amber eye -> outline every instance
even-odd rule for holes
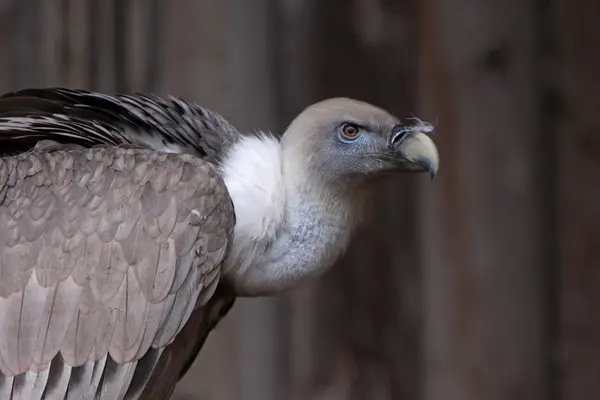
[[[356,125],[350,124],[345,124],[342,129],[344,136],[350,139],[353,139],[357,137],[359,133],[359,129]]]

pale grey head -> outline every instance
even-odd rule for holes
[[[312,105],[303,111],[290,125],[282,139],[282,146],[292,148],[294,153],[306,155],[308,164],[315,177],[320,177],[330,183],[353,186],[373,181],[373,179],[396,172],[428,172],[434,178],[438,169],[439,159],[436,146],[427,134],[434,129],[430,125],[416,119],[408,124],[401,124],[399,119],[382,109],[367,103],[347,98],[331,98]]]

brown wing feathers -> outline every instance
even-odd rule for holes
[[[206,301],[215,289],[233,225],[233,209],[225,187],[211,164],[189,156],[158,153],[148,150],[99,147],[95,148],[32,152],[0,160],[0,346],[0,371],[5,375],[4,379],[29,371],[30,383],[22,385],[30,392],[41,387],[62,392],[65,378],[68,386],[74,386],[70,371],[72,366],[80,383],[105,383],[105,390],[111,389],[105,374],[111,364],[139,360],[151,348],[159,348],[171,342],[197,305],[196,300]],[[123,390],[134,374],[135,363],[112,376],[116,390]]]

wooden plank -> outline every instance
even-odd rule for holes
[[[65,68],[67,72],[66,83],[69,87],[78,88],[87,88],[89,81],[89,62],[90,60],[88,48],[88,28],[90,16],[88,12],[89,1],[71,0],[64,11],[67,19],[62,21],[67,28],[64,46],[67,56]]]
[[[43,79],[43,86],[49,87],[62,85],[61,78],[61,70],[63,67],[61,57],[61,33],[64,28],[61,18],[62,14],[61,10],[62,0],[50,0],[46,1],[42,1],[40,5],[40,14],[42,17],[40,20],[40,63],[42,67]]]
[[[9,49],[11,38],[11,33],[10,24],[12,1],[4,1],[0,3],[0,48],[5,49]],[[11,89],[11,79],[10,58],[8,55],[4,57],[0,57],[0,92],[4,93]]]
[[[116,92],[117,72],[114,66],[116,65],[116,54],[114,47],[116,33],[114,13],[115,13],[115,2],[103,0],[92,0],[96,4],[92,4],[90,8],[97,11],[96,18],[97,22],[92,25],[95,32],[91,38],[95,43],[93,47],[98,54],[94,57],[98,65],[92,69],[90,79],[90,85],[100,90],[107,92]]]
[[[225,0],[217,2],[201,2],[190,0],[176,0],[167,7],[161,21],[164,31],[164,76],[160,84],[160,93],[169,93],[185,98],[198,101],[207,106],[219,111],[225,115],[229,115],[232,108],[229,104],[234,92],[227,84],[230,52],[229,43],[231,0]]]
[[[559,52],[562,56],[564,103],[565,110],[560,125],[560,188],[561,275],[562,279],[560,314],[561,318],[561,344],[562,398],[572,400],[588,400],[597,399],[600,393],[600,189],[598,182],[600,167],[600,80],[597,75],[600,70],[600,25],[597,20],[600,13],[600,3],[592,0],[562,1],[558,2],[556,13],[560,44]]]
[[[40,62],[40,32],[39,27],[41,17],[38,12],[39,8],[39,0],[21,0],[12,3],[11,18],[10,16],[11,36],[10,44],[7,48],[10,53],[9,58],[11,65],[11,89],[19,89],[30,86],[41,85],[43,80]]]
[[[420,4],[422,49],[420,89],[423,117],[431,119],[439,118],[439,133],[436,138],[442,156],[440,176],[436,184],[424,186],[422,205],[425,300],[425,352],[424,398],[434,400],[508,399],[527,400],[548,398],[547,366],[549,362],[545,296],[547,236],[543,219],[547,215],[546,180],[541,179],[547,156],[542,143],[549,139],[541,129],[535,52],[536,24],[535,1],[506,2],[463,0],[450,3],[437,0],[422,0]]]
[[[125,22],[127,26],[128,34],[125,38],[126,44],[126,52],[129,58],[126,63],[126,67],[125,76],[131,89],[135,91],[148,91],[153,90],[145,87],[146,81],[146,72],[148,68],[148,62],[153,46],[149,41],[146,26],[149,22],[150,10],[150,4],[152,3],[147,0],[129,0],[130,4],[129,6],[130,12]],[[155,26],[155,30],[161,30],[161,26]]]

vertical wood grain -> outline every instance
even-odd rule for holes
[[[586,0],[568,1],[558,1],[557,15],[560,43],[560,51],[563,61],[562,87],[564,94],[564,113],[560,127],[559,145],[560,163],[560,230],[562,242],[561,270],[562,282],[560,295],[561,303],[561,370],[563,378],[563,398],[570,400],[595,400],[600,393],[600,187],[597,174],[600,170],[600,58],[600,25],[598,21],[600,6],[599,2]]]
[[[536,51],[537,24],[535,1],[503,2],[463,0],[451,4],[434,0],[420,1],[421,32],[420,92],[424,118],[439,118],[439,132],[436,138],[442,157],[441,172],[435,185],[424,185],[421,213],[423,224],[421,239],[423,248],[425,292],[425,365],[423,379],[426,400],[513,399],[548,399],[547,363],[550,359],[547,332],[545,286],[547,269],[545,224],[547,188],[543,179],[546,154],[544,142],[553,138],[541,130],[541,122]]]

